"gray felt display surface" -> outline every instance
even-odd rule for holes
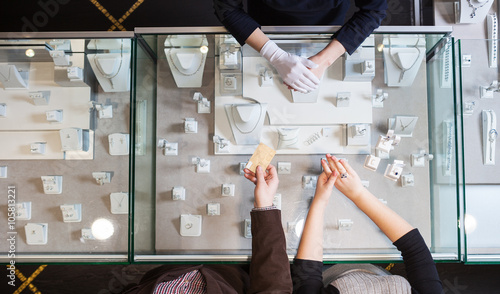
[[[158,61],[158,77],[157,136],[179,144],[179,156],[164,156],[161,149],[157,149],[156,172],[156,254],[194,254],[212,253],[217,254],[250,253],[251,240],[243,237],[243,224],[253,206],[253,185],[238,173],[240,162],[246,162],[251,155],[215,155],[212,137],[214,129],[214,114],[198,114],[192,97],[195,91],[199,91],[213,103],[215,82],[214,67],[217,62],[212,49],[205,66],[202,87],[194,89],[177,89],[163,54]],[[373,109],[372,146],[376,144],[378,136],[387,133],[387,118],[402,115],[418,116],[417,125],[412,138],[404,138],[392,153],[390,160],[383,160],[375,173],[362,167],[367,155],[337,155],[347,159],[363,180],[369,180],[369,190],[378,197],[386,200],[389,206],[420,230],[429,246],[431,239],[430,196],[430,179],[428,162],[424,168],[410,167],[410,153],[418,153],[419,149],[428,149],[427,87],[425,61],[420,66],[419,73],[411,88],[386,88],[383,82],[383,61],[381,55],[376,55],[377,74],[373,83],[373,89],[382,88],[389,93],[389,99],[384,102],[384,108]],[[395,252],[392,244],[374,224],[342,194],[334,189],[325,218],[325,253],[378,253]],[[279,176],[280,184],[278,191],[282,196],[282,222],[287,238],[287,245],[291,254],[295,252],[299,239],[293,232],[288,230],[288,225],[306,217],[309,203],[314,194],[314,189],[302,189],[302,175],[319,175],[321,171],[320,161],[321,155],[276,155],[272,162],[287,161],[292,163],[291,174]],[[386,166],[395,159],[403,160],[406,164],[403,173],[412,173],[415,177],[415,187],[402,188],[400,182],[393,182],[383,176]],[[179,230],[180,214],[198,214],[203,216],[202,234],[198,237],[182,237]],[[212,162],[210,174],[196,173],[191,161],[192,156],[208,159]],[[183,124],[185,117],[194,117],[198,122],[198,134],[184,134]],[[171,194],[173,186],[183,186],[186,190],[186,201],[173,201]],[[221,197],[221,186],[225,183],[233,183],[236,187],[235,197]],[[206,204],[219,201],[221,208],[221,216],[207,216]],[[337,219],[351,219],[354,223],[351,231],[338,231]],[[340,60],[330,70],[338,68]],[[159,51],[163,51],[161,37]],[[209,38],[211,47],[214,39]]]

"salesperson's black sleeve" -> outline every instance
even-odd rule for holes
[[[243,0],[213,0],[215,13],[217,17],[231,34],[233,35],[240,44],[240,45],[244,45],[246,40],[255,30],[261,26],[251,17],[244,11],[243,6]]]
[[[339,31],[334,34],[333,38],[336,38],[344,47],[349,54],[352,54],[375,29],[379,27],[386,15],[387,5],[387,0],[355,0],[355,4],[359,9],[342,27]]]

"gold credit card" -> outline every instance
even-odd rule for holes
[[[272,160],[276,152],[275,150],[262,143],[260,143],[245,167],[255,173],[256,169],[259,165],[265,170],[268,166]]]

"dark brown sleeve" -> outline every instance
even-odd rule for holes
[[[265,211],[251,211],[252,231],[252,258],[250,266],[250,293],[292,293],[292,283],[290,271],[290,265],[286,250],[286,242],[281,221],[281,210],[269,210]]]

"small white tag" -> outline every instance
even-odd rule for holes
[[[249,161],[246,166],[246,168],[250,169],[250,167],[251,167],[253,163],[250,161]]]

